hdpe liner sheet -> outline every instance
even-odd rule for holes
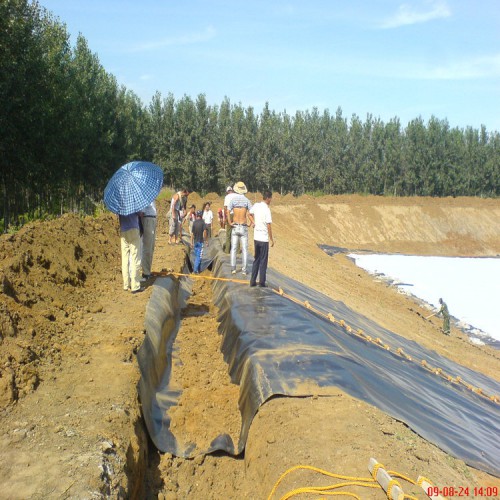
[[[232,440],[226,435],[216,436],[207,450],[200,450],[195,443],[178,443],[175,437],[170,430],[170,418],[168,412],[171,407],[176,406],[182,391],[181,386],[175,386],[170,379],[172,368],[179,360],[177,356],[174,341],[180,325],[180,313],[191,293],[192,279],[156,278],[151,297],[146,307],[145,323],[146,335],[137,355],[141,376],[138,386],[138,390],[144,417],[151,439],[160,451],[169,452],[177,456],[188,458],[198,454],[221,450],[236,454]],[[201,268],[203,270],[210,266],[216,252],[215,246],[204,247]],[[190,263],[183,272],[187,273],[191,267]]]
[[[251,422],[260,405],[274,395],[296,396],[329,395],[339,388],[351,395],[369,403],[410,426],[414,431],[452,455],[479,469],[500,477],[500,407],[465,388],[447,382],[415,363],[349,334],[340,325],[332,323],[266,288],[251,288],[238,283],[214,281],[214,293],[220,313],[220,333],[223,337],[222,349],[233,382],[240,385],[239,405],[242,416],[242,427],[237,447],[227,435],[216,436],[208,450],[198,450],[195,443],[178,443],[168,428],[168,408],[174,404],[182,389],[168,386],[169,367],[175,360],[173,344],[181,299],[174,297],[184,287],[168,279],[158,283],[153,295],[146,314],[156,320],[147,319],[147,337],[138,354],[142,375],[139,388],[144,414],[152,440],[160,450],[184,457],[220,450],[233,454],[243,451]],[[394,349],[400,347],[415,359],[426,360],[428,364],[481,388],[491,394],[500,394],[500,384],[492,379],[454,363],[438,354],[383,328],[345,306],[273,270],[268,271],[268,286],[276,289],[281,288],[288,294],[344,321],[354,329],[360,328],[371,337],[378,337]],[[213,270],[217,277],[231,278],[229,258],[220,252],[214,255]],[[158,303],[169,299],[171,304]]]

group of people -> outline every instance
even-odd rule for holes
[[[186,188],[175,193],[172,198],[168,214],[169,222],[169,244],[182,243],[182,229],[186,221],[188,222],[188,229],[190,236],[192,233],[192,227],[196,219],[196,215],[198,211],[194,203],[187,210],[187,199],[190,192]],[[209,239],[212,235],[213,213],[211,209],[211,203],[208,201],[203,204],[202,217],[206,225]]]
[[[237,252],[241,250],[242,258],[240,271],[243,276],[247,276],[248,246],[248,227],[254,227],[254,260],[250,277],[250,287],[258,286],[265,287],[269,252],[269,248],[274,246],[270,206],[272,199],[272,192],[265,191],[261,202],[253,204],[246,196],[247,188],[243,181],[239,181],[233,186],[227,186],[223,209],[218,210],[219,225],[226,230],[226,239],[222,249],[230,256],[231,274],[237,274]],[[141,282],[150,278],[157,227],[157,213],[154,201],[142,211],[125,216],[119,215],[121,240],[123,289],[135,293],[142,291]],[[194,273],[200,273],[204,245],[208,246],[212,235],[213,215],[210,202],[204,202],[202,210],[197,210],[193,203],[187,212],[186,208],[189,191],[185,188],[173,194],[169,211],[169,243],[181,242],[183,224],[187,220],[189,224],[189,232],[195,257],[193,269]],[[443,319],[443,334],[450,335],[450,317],[446,303],[439,298],[440,309],[432,315],[441,315]],[[139,273],[142,266],[142,279]]]
[[[250,279],[250,286],[266,287],[266,278],[269,250],[274,244],[271,226],[272,222],[270,207],[273,194],[269,191],[264,192],[262,201],[254,204],[246,197],[247,186],[241,181],[232,186],[227,186],[224,207],[217,212],[220,226],[226,230],[226,240],[223,246],[226,253],[230,254],[231,271],[233,275],[237,273],[236,265],[238,249],[242,252],[242,261],[240,271],[243,276],[247,276],[248,244],[248,227],[254,227],[254,243],[255,253]],[[126,216],[119,215],[121,240],[123,288],[135,294],[143,290],[140,283],[150,278],[157,227],[157,214],[154,202],[143,210]],[[188,226],[195,257],[193,270],[196,274],[200,272],[203,247],[208,245],[211,237],[214,218],[210,202],[204,202],[202,210],[197,210],[193,203],[187,210],[188,189],[184,188],[176,192],[172,197],[168,214],[169,224],[169,244],[182,243],[182,227],[187,220]]]
[[[150,205],[140,212],[136,212],[126,216],[119,215],[121,242],[123,289],[126,291],[130,291],[134,294],[142,292],[141,281],[145,281],[151,277],[151,271],[156,234],[157,224],[157,213],[154,200]],[[139,275],[142,267],[142,277]]]
[[[233,186],[227,186],[223,212],[223,221],[226,231],[226,241],[223,250],[230,255],[231,274],[237,274],[236,264],[238,247],[241,249],[242,257],[241,274],[247,276],[248,242],[248,227],[254,227],[254,259],[250,279],[250,287],[257,286],[257,280],[260,287],[266,287],[266,278],[269,250],[269,246],[274,246],[272,231],[272,218],[269,206],[272,199],[272,193],[268,191],[264,192],[262,201],[253,205],[246,196],[247,188],[243,181],[239,181]]]
[[[218,214],[219,224],[226,232],[226,241],[223,250],[230,255],[231,271],[233,275],[237,273],[236,259],[239,248],[242,254],[242,263],[240,271],[243,276],[247,276],[248,246],[248,227],[254,227],[254,245],[255,251],[250,280],[250,287],[258,286],[265,287],[269,252],[269,247],[274,245],[271,225],[272,221],[271,212],[269,206],[272,199],[272,193],[268,191],[264,193],[262,202],[252,205],[251,201],[245,196],[247,189],[246,185],[241,181],[232,186],[227,186],[223,209],[219,209]],[[200,273],[203,246],[208,244],[211,234],[213,219],[213,213],[210,208],[210,203],[206,202],[202,210],[194,211],[194,220],[190,229],[191,237],[191,244],[194,250],[195,257],[193,269],[195,273]]]

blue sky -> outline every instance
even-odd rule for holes
[[[420,115],[426,123],[431,116],[448,120],[451,127],[479,127],[484,124],[488,131],[500,131],[500,2],[496,0],[244,0],[39,0],[41,4],[66,24],[74,47],[77,34],[82,33],[106,70],[148,104],[156,90],[165,97],[170,91],[177,100],[186,94],[194,99],[203,92],[210,104],[220,104],[226,95],[233,104],[239,103],[260,112],[267,101],[273,110],[290,114],[316,107],[321,111],[328,108],[333,115],[339,106],[347,119],[356,114],[364,121],[368,113],[387,122],[394,117],[399,117],[403,126]]]

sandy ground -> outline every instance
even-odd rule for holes
[[[147,281],[144,293],[132,295],[121,290],[119,241],[116,217],[108,215],[95,219],[66,216],[51,222],[29,224],[17,234],[0,237],[0,498],[266,498],[282,473],[296,465],[309,465],[352,477],[368,477],[368,459],[375,457],[387,467],[415,479],[422,474],[443,487],[470,488],[467,497],[474,498],[474,487],[500,486],[500,480],[469,467],[425,441],[401,423],[340,391],[330,397],[273,399],[262,406],[252,424],[244,456],[232,457],[220,453],[187,460],[156,452],[149,441],[141,419],[136,388],[139,375],[135,355],[144,335],[144,311],[154,280]],[[500,252],[500,201],[472,199],[387,198],[352,196],[313,198],[275,195],[271,206],[276,244],[270,254],[270,266],[343,303],[396,333],[416,341],[461,364],[500,380],[500,353],[488,347],[471,345],[465,335],[454,327],[449,338],[440,333],[440,318],[424,319],[429,312],[412,299],[366,274],[342,254],[330,257],[316,246],[321,243],[357,250],[457,256],[498,256]],[[237,387],[231,384],[220,353],[217,314],[208,282],[197,279],[176,340],[182,356],[182,367],[174,373],[183,388],[182,404],[172,409],[172,424],[184,439],[192,438],[200,443],[216,429],[223,429],[235,437],[238,432]],[[162,203],[154,270],[182,270],[186,247],[166,245],[165,207]],[[274,499],[294,488],[338,482],[309,470],[293,472],[280,486]],[[363,498],[385,498],[381,491],[354,486],[347,489]],[[425,499],[419,489],[401,480],[406,493]],[[215,214],[223,199],[210,193]],[[189,199],[200,206],[202,200],[194,193]]]

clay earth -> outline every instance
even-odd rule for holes
[[[157,451],[152,444],[143,423],[137,392],[139,373],[136,354],[144,338],[144,313],[155,279],[147,280],[144,292],[134,295],[122,290],[118,218],[108,213],[95,218],[66,215],[51,221],[30,223],[14,234],[0,236],[0,499],[96,498],[195,499],[267,498],[281,475],[292,466],[305,465],[352,477],[367,477],[370,457],[415,480],[421,474],[442,487],[462,488],[463,497],[474,498],[474,488],[500,487],[500,479],[470,467],[420,437],[401,422],[339,390],[327,397],[275,398],[262,405],[252,423],[243,455],[235,457],[220,452],[187,460]],[[470,198],[386,198],[367,196],[292,197],[275,194],[271,205],[275,245],[270,252],[269,266],[357,311],[390,330],[500,382],[500,352],[488,346],[474,345],[453,323],[450,337],[441,334],[441,320],[430,315],[425,305],[356,267],[342,252],[329,257],[317,244],[333,245],[355,251],[364,250],[422,255],[496,257],[500,255],[500,200]],[[237,405],[238,387],[231,383],[220,349],[217,314],[209,281],[197,278],[176,339],[183,369],[175,374],[183,388],[182,399],[172,411],[172,428],[199,443],[215,432],[226,432],[237,438],[241,421]],[[182,271],[187,257],[186,245],[168,245],[166,214],[167,204],[160,196],[158,233],[153,266],[154,271]],[[339,481],[310,470],[298,470],[286,477],[272,498],[279,498],[295,488],[328,485]],[[383,490],[353,486],[344,489],[362,498],[385,499]],[[224,199],[213,192],[202,199],[194,192],[188,202],[210,201],[215,214]],[[400,480],[406,494],[419,498],[427,498],[418,487]],[[260,201],[258,194],[250,194],[251,201]]]

